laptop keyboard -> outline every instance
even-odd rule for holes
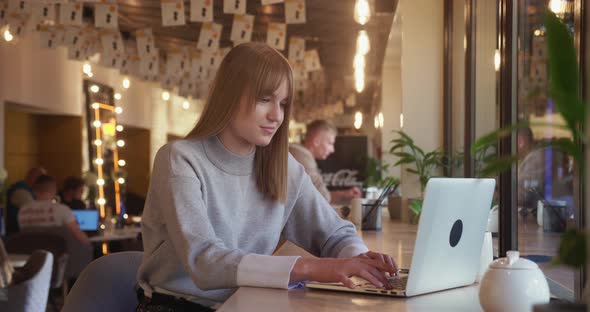
[[[402,275],[404,276],[400,276],[388,277],[388,280],[393,290],[405,290],[406,288],[408,277],[407,275]],[[364,288],[373,289],[382,289],[375,286],[371,283],[363,279],[358,278],[359,283],[357,283],[357,285]]]

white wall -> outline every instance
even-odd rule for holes
[[[397,14],[400,18],[401,30],[401,106],[394,100],[395,94],[383,94],[383,110],[390,112],[394,115],[399,110],[404,116],[403,130],[411,136],[419,146],[426,150],[432,150],[436,148],[442,148],[442,128],[443,62],[443,1],[437,0],[400,0]],[[419,197],[420,190],[416,176],[407,174],[404,169],[401,176],[402,180],[402,190],[407,197]],[[394,70],[384,68],[383,83],[384,89],[393,88],[400,83],[396,78]],[[387,146],[392,137],[390,129],[394,129],[399,126],[399,120],[388,128],[384,128],[383,145]],[[388,50],[393,47],[388,46]],[[387,107],[392,105],[396,107]]]
[[[56,114],[82,116],[84,112],[84,104],[82,62],[67,60],[67,51],[64,46],[54,50],[38,48],[38,33],[32,32],[15,45],[0,45],[0,122],[4,122],[3,108],[6,101],[30,106]],[[153,141],[152,152],[165,143],[168,132],[180,136],[185,135],[194,125],[202,108],[200,101],[191,100],[191,107],[188,111],[181,108],[182,100],[175,97],[173,103],[166,103],[161,100],[161,90],[158,84],[130,77],[131,87],[127,90],[123,90],[121,83],[124,77],[116,70],[93,65],[93,80],[110,86],[122,94],[122,99],[116,103],[124,109],[123,113],[119,118],[120,124],[143,128],[151,130],[151,136],[159,139]],[[0,127],[0,167],[4,166],[4,127]],[[149,156],[154,157],[154,152]]]

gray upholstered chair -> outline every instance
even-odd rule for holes
[[[53,261],[52,253],[42,250],[38,250],[32,253],[24,267],[18,268],[13,278],[13,284],[4,289],[7,295],[8,301],[0,301],[0,311],[11,312],[29,312],[46,311],[47,303],[49,292]]]
[[[87,267],[81,274],[73,286],[65,301],[62,312],[71,312],[84,311],[88,312],[117,311],[135,311],[138,304],[135,288],[136,284],[136,275],[143,256],[143,252],[131,251],[110,254],[102,257],[90,263]]]

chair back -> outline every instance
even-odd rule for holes
[[[5,289],[9,301],[0,301],[0,311],[13,312],[29,312],[46,311],[47,301],[49,293],[52,270],[53,258],[52,253],[44,250],[37,250],[32,253],[24,267],[18,268],[13,280],[13,283]]]
[[[60,234],[41,231],[23,231],[11,236],[6,240],[5,248],[8,253],[25,254],[31,254],[37,250],[45,250],[51,252],[54,260],[53,265],[51,283],[51,288],[60,288],[63,282],[68,262],[68,255],[66,251],[67,244],[65,239]]]
[[[66,268],[65,278],[77,278],[82,271],[93,259],[93,245],[89,242],[80,242],[71,232],[66,226],[61,226],[57,227],[31,227],[24,230],[23,232],[38,232],[55,234],[61,236],[66,241],[66,252],[69,257]]]
[[[133,251],[110,254],[95,260],[88,265],[80,275],[67,297],[63,307],[62,312],[71,312],[84,311],[88,312],[117,311],[135,311],[138,304],[135,287],[137,283],[136,275],[143,256],[143,252]]]

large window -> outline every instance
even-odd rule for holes
[[[574,272],[566,267],[552,265],[551,260],[556,256],[560,239],[560,234],[568,228],[575,226],[575,220],[577,201],[574,190],[579,183],[575,175],[575,168],[572,157],[555,148],[539,148],[545,141],[570,136],[569,132],[553,127],[532,126],[519,132],[517,137],[518,151],[520,160],[518,168],[518,214],[519,248],[522,253],[537,263],[551,280],[560,284],[573,293],[574,287]],[[518,120],[534,123],[551,123],[564,124],[563,120],[557,112],[548,92],[547,57],[547,48],[543,16],[544,11],[550,7],[569,27],[573,35],[576,30],[574,26],[574,1],[520,0],[518,16],[518,69],[517,108]]]

